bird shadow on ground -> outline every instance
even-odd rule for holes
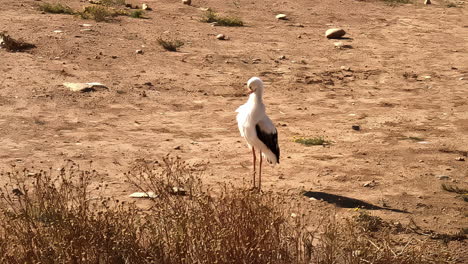
[[[318,200],[322,200],[328,203],[333,204],[339,207],[344,208],[360,208],[370,210],[385,210],[402,213],[410,213],[404,210],[395,209],[387,207],[382,207],[371,204],[361,200],[356,199],[338,195],[322,192],[305,191],[303,195],[310,198],[314,198]]]

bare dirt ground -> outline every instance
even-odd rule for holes
[[[468,3],[457,2],[458,7],[448,8],[446,1],[433,1],[433,5],[411,4],[392,6],[380,1],[341,1],[337,0],[257,1],[194,1],[192,6],[183,5],[178,1],[146,0],[153,11],[144,13],[148,19],[121,17],[112,22],[95,22],[68,15],[43,14],[36,8],[40,1],[14,1],[0,0],[0,30],[38,46],[28,52],[12,53],[0,49],[0,167],[6,171],[11,164],[29,167],[58,167],[68,158],[87,166],[89,160],[102,177],[95,182],[105,181],[113,195],[124,198],[134,191],[123,180],[123,174],[134,160],[141,158],[156,159],[168,153],[180,156],[190,162],[210,162],[205,179],[210,184],[231,182],[238,184],[250,181],[251,155],[237,129],[234,110],[246,101],[245,83],[252,76],[260,76],[266,83],[265,98],[267,112],[278,127],[282,163],[275,167],[265,166],[263,181],[265,190],[294,193],[314,210],[335,212],[345,216],[352,210],[302,196],[303,191],[328,193],[361,200],[376,206],[403,210],[409,213],[380,209],[371,211],[386,220],[407,223],[412,219],[421,227],[450,234],[467,227],[467,204],[455,194],[441,190],[441,182],[467,187],[468,161],[458,161],[458,156],[468,160]],[[221,13],[240,17],[246,23],[244,27],[216,27],[200,21],[202,7],[209,7]],[[101,82],[110,88],[88,93],[73,93],[61,84],[65,82]],[[344,27],[349,39],[339,40],[352,48],[336,49],[334,41],[324,38],[324,32],[331,27]],[[158,45],[157,37],[176,38],[186,42],[179,52],[167,52]],[[332,145],[307,147],[294,142],[292,137],[310,137],[324,136]],[[70,0],[61,2],[80,9],[86,1]],[[276,20],[275,14],[285,13],[290,20]],[[230,39],[222,42],[214,37],[221,32]],[[91,31],[82,31],[84,22],[92,24]],[[360,125],[361,131],[352,130],[351,125]],[[454,246],[463,249],[465,242]],[[442,181],[437,176],[449,176]],[[144,54],[135,54],[139,48]],[[127,1],[139,5],[143,2]]]

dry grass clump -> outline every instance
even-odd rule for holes
[[[125,0],[98,0],[100,1],[96,1],[96,3],[108,6],[125,6],[126,4]]]
[[[392,5],[403,4],[407,4],[412,3],[412,0],[381,0],[388,4]]]
[[[60,14],[73,14],[75,13],[73,9],[70,7],[66,5],[64,5],[60,3],[53,3],[55,4],[49,3],[43,3],[39,5],[39,10],[40,10],[47,13]]]
[[[19,52],[34,48],[37,47],[33,44],[32,44],[25,42],[21,40],[16,40],[10,36],[5,32],[0,32],[0,48],[3,48],[10,52]]]
[[[214,23],[219,26],[240,27],[244,25],[243,21],[239,18],[236,17],[222,16],[216,13],[212,10],[207,10],[201,20],[203,22],[210,23]]]
[[[451,192],[458,194],[459,194],[458,197],[466,202],[468,202],[468,189],[454,185],[453,185],[442,183],[441,186],[442,189],[446,191]]]
[[[271,193],[260,194],[242,189],[226,186],[214,191],[202,184],[201,177],[205,169],[205,164],[188,164],[178,158],[166,156],[159,162],[140,160],[125,175],[126,181],[138,191],[153,192],[157,196],[148,202],[152,205],[147,209],[138,209],[132,204],[125,204],[113,199],[99,196],[100,188],[92,187],[91,181],[99,176],[96,171],[83,170],[71,161],[60,170],[34,171],[14,169],[0,176],[10,182],[0,190],[0,263],[159,263],[163,264],[220,263],[262,263],[281,264],[290,263],[341,264],[368,263],[385,264],[451,263],[443,247],[428,249],[426,243],[413,239],[408,240],[394,239],[387,224],[381,219],[368,215],[361,215],[339,221],[333,218],[320,221],[305,213],[297,204],[293,205],[286,197]]]
[[[97,22],[108,21],[120,15],[126,15],[125,11],[116,10],[108,7],[96,5],[90,5],[92,6],[87,6],[80,12],[78,12],[79,16],[84,19],[91,19],[97,21]]]
[[[96,177],[96,171],[82,171],[76,164],[70,163],[59,171],[45,171],[33,172],[26,170],[14,170],[0,176],[9,179],[9,183],[2,188],[0,194],[0,263],[124,263],[128,259],[143,261],[145,256],[138,244],[141,239],[138,235],[138,227],[140,219],[132,207],[127,207],[116,201],[102,198],[94,199],[90,195],[90,188],[91,180]]]
[[[324,139],[324,138],[320,136],[318,137],[308,138],[302,137],[294,138],[293,141],[294,142],[302,144],[306,146],[321,145],[329,145],[332,143],[329,141]]]
[[[164,48],[164,49],[169,51],[176,52],[178,49],[179,48],[185,44],[181,41],[176,39],[174,40],[165,40],[161,38],[158,38],[158,44]]]
[[[129,11],[128,16],[129,16],[133,18],[144,18],[144,11],[142,10],[134,10],[130,12]]]

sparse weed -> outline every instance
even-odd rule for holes
[[[294,138],[293,141],[307,146],[320,145],[330,145],[331,143],[330,141],[326,140],[322,137],[318,137],[308,138],[301,137],[297,138]]]
[[[92,5],[90,6],[86,6],[83,11],[78,13],[81,18],[86,19],[92,19],[98,22],[107,21],[119,15],[122,15],[122,13],[112,9],[104,6]]]
[[[468,194],[468,189],[462,188],[455,185],[451,185],[443,183],[442,182],[441,187],[442,189],[449,192],[453,192],[459,194],[464,195]]]
[[[214,23],[219,26],[240,27],[244,25],[243,21],[239,18],[235,17],[221,16],[213,11],[214,10],[207,10],[201,20],[203,22],[210,23]]]
[[[143,15],[144,15],[144,11],[142,10],[133,10],[135,11],[131,11],[129,14],[130,17],[135,18],[144,18]]]
[[[169,51],[176,52],[178,49],[179,48],[185,44],[182,41],[178,40],[165,40],[161,38],[160,38],[157,40],[159,45],[163,47],[164,49]]]
[[[0,32],[0,48],[3,48],[10,52],[19,52],[34,48],[37,47],[33,44],[27,43],[21,40],[16,40],[14,39],[5,32]]]
[[[124,6],[126,4],[125,0],[100,0],[99,3],[103,5],[110,6]]]
[[[390,5],[404,4],[408,4],[413,2],[410,0],[381,0]]]
[[[73,14],[75,13],[73,9],[70,7],[66,5],[64,5],[60,3],[50,4],[52,3],[43,3],[39,5],[39,10],[40,10],[47,13],[60,14]]]

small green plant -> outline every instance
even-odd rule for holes
[[[100,3],[100,4],[108,6],[124,6],[126,4],[125,0],[102,0],[98,2]]]
[[[164,49],[169,51],[176,52],[178,49],[179,48],[185,44],[182,41],[178,40],[165,40],[161,38],[160,38],[157,40],[159,45],[161,45]]]
[[[234,17],[225,16],[221,16],[213,11],[214,10],[208,10],[204,15],[201,21],[203,22],[210,23],[216,23],[216,25],[223,26],[236,27],[240,27],[244,25],[243,21],[240,18]]]
[[[39,6],[39,10],[40,10],[47,13],[60,14],[73,14],[75,13],[73,9],[70,7],[66,5],[64,5],[60,3],[50,4],[52,3],[43,3]]]
[[[5,33],[7,32],[0,32],[0,48],[5,48],[7,51],[12,52],[19,52],[37,47],[33,44],[27,43],[21,40],[16,40],[10,36]]]
[[[331,142],[327,140],[320,136],[321,137],[306,138],[302,137],[298,138],[294,138],[293,141],[307,146],[320,145],[329,145]]]
[[[79,12],[79,16],[84,19],[92,19],[98,22],[105,21],[107,21],[119,15],[123,15],[122,12],[116,11],[104,6],[90,5],[92,6],[86,6],[82,12]]]
[[[143,18],[144,11],[142,10],[133,10],[135,11],[131,11],[129,14],[130,17],[135,18]]]

